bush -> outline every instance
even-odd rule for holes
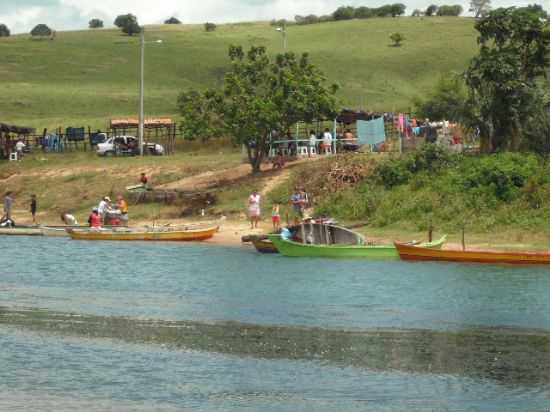
[[[440,16],[458,16],[463,13],[463,9],[461,5],[441,5],[437,11],[437,15]]]
[[[333,16],[335,20],[348,20],[353,19],[355,14],[355,10],[353,7],[347,6],[342,6],[337,9],[333,14]]]
[[[46,24],[38,24],[30,31],[31,36],[51,36],[53,32]]]
[[[6,25],[4,24],[0,24],[0,37],[8,37],[11,35],[10,31]]]
[[[390,34],[390,38],[393,42],[393,46],[395,47],[399,47],[401,46],[401,42],[405,40],[405,36],[402,34],[398,32]]]
[[[424,97],[415,97],[413,100],[416,115],[421,118],[428,118],[434,120],[449,120],[455,122],[459,122],[468,117],[467,94],[464,82],[461,77],[449,74],[440,78],[436,86],[434,91],[430,92]]]
[[[175,17],[171,17],[163,22],[165,23],[163,24],[181,24],[181,21]]]
[[[204,25],[205,31],[208,32],[214,32],[216,30],[217,26],[216,24],[208,22],[207,21]]]
[[[103,28],[104,26],[104,22],[100,19],[94,18],[89,21],[89,27],[90,29]]]
[[[311,15],[303,16],[296,16],[297,20],[296,19],[296,24],[299,25],[316,24],[320,22],[320,21],[319,17],[313,14],[309,14]]]

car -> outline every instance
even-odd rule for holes
[[[105,142],[97,144],[97,154],[102,156],[123,155],[135,155],[139,154],[139,143],[135,136],[116,136],[107,139]],[[155,143],[144,143],[143,145],[144,153],[155,155],[164,155],[164,149],[162,145]]]

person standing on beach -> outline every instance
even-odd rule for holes
[[[277,202],[273,204],[272,209],[272,219],[273,229],[277,231],[280,229],[281,218],[280,217],[280,206]]]
[[[3,221],[7,220],[11,220],[11,213],[13,201],[13,198],[11,197],[12,193],[11,191],[7,191],[4,198],[3,209],[3,215],[1,220]]]
[[[248,202],[248,207],[249,217],[251,225],[251,229],[257,228],[260,217],[261,210],[260,206],[261,196],[255,189],[249,197]]]
[[[36,195],[32,193],[31,198],[30,207],[30,211],[32,216],[33,222],[33,224],[36,224],[36,218],[37,206],[37,202]]]

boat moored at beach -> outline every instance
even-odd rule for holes
[[[395,245],[401,259],[405,260],[422,261],[439,261],[462,262],[477,263],[500,264],[550,264],[550,252],[529,252],[475,250],[461,250],[429,249],[420,245],[414,246],[396,242]]]
[[[209,226],[191,225],[193,226],[175,227],[167,227],[163,226],[157,227],[132,228],[122,227],[106,229],[67,229],[69,236],[75,240],[102,240],[125,241],[196,241],[210,239],[218,230],[220,226]]]

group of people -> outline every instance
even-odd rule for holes
[[[304,219],[306,210],[310,205],[309,196],[303,187],[295,187],[294,193],[290,196],[289,203],[292,207],[294,214],[294,220],[295,224]],[[258,224],[261,216],[261,194],[255,189],[248,198],[248,214],[252,229],[258,228]],[[272,209],[271,214],[273,229],[278,231],[281,227],[281,204],[275,201],[272,205]]]
[[[3,204],[3,214],[0,220],[0,225],[5,226],[14,226],[14,222],[12,216],[13,199],[11,190],[5,193]],[[29,207],[32,219],[33,224],[37,224],[36,217],[38,205],[36,194],[32,194],[30,198]]]
[[[303,141],[299,141],[293,138],[289,132],[287,134],[285,143],[280,143],[277,152],[276,150],[277,155],[273,159],[273,168],[280,168],[284,167],[285,159],[285,154],[292,157],[298,155],[298,146],[306,146],[308,157],[314,156],[319,153],[326,154],[333,153],[333,149],[334,139],[329,129],[325,128],[324,133],[317,135],[314,130],[310,130],[308,139]]]
[[[88,223],[91,228],[98,229],[105,225],[116,226],[128,226],[128,204],[120,194],[114,204],[108,196],[106,196],[99,202],[98,206],[93,208],[91,214],[88,219]]]

